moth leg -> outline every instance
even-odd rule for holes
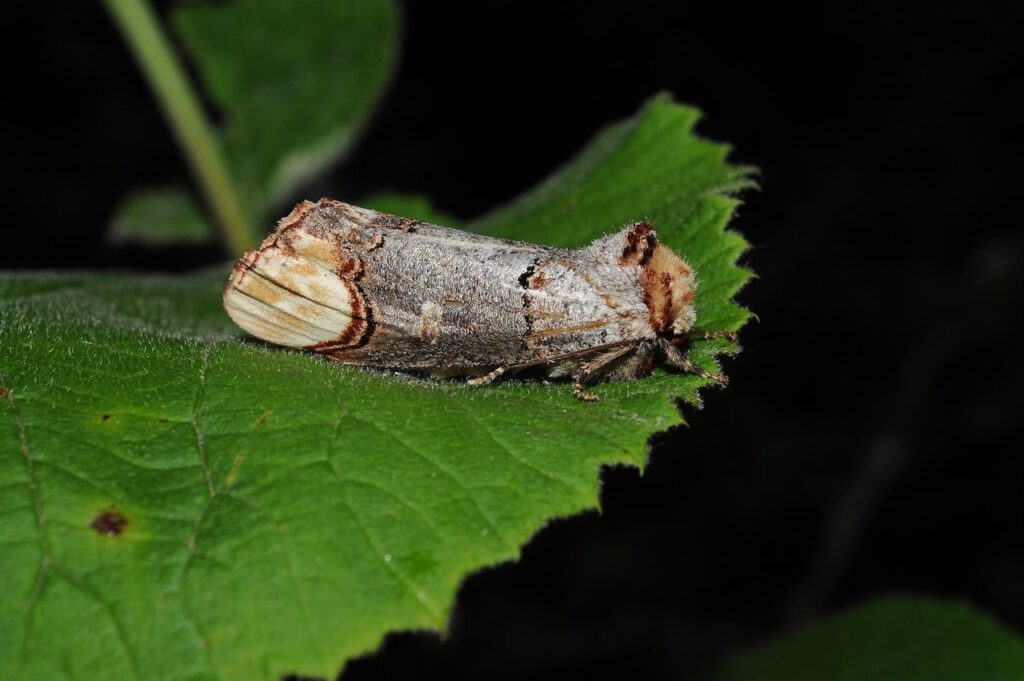
[[[599,378],[613,368],[616,361],[634,350],[634,346],[626,346],[599,355],[588,361],[582,363],[573,377],[572,391],[575,397],[582,401],[598,401],[598,396],[583,389],[583,385]]]
[[[491,383],[501,376],[508,368],[501,366],[482,376],[472,378],[467,380],[467,384],[474,387],[486,385]]]
[[[672,344],[666,342],[661,345],[662,349],[669,364],[682,370],[689,373],[693,373],[703,378],[715,381],[723,386],[728,385],[729,379],[723,374],[708,371],[698,366],[688,359],[685,354]]]
[[[587,391],[583,389],[582,385],[578,379],[574,380],[572,387],[573,395],[579,400],[589,402],[599,401],[599,397],[593,393]]]

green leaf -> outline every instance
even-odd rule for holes
[[[186,243],[208,243],[214,239],[215,234],[191,196],[182,189],[174,187],[157,187],[137,191],[129,195],[116,210],[108,232],[108,238],[115,243],[129,242],[152,246],[162,246]]]
[[[226,122],[224,136],[228,157],[248,199],[257,205],[254,216],[290,197],[295,189],[341,157],[366,121],[392,71],[397,39],[395,8],[389,0],[289,0],[236,0],[232,2],[199,2],[180,5],[171,18],[194,62],[207,92],[223,113]]]
[[[1019,638],[967,605],[912,598],[886,598],[852,609],[731,658],[701,677],[705,681],[964,681],[1019,681],[1024,678],[1024,645]]]
[[[19,679],[85,678],[271,679],[288,672],[332,676],[349,657],[372,650],[387,631],[415,628],[444,629],[459,582],[473,569],[518,557],[519,549],[546,521],[597,506],[600,466],[617,463],[644,466],[649,435],[681,422],[674,397],[696,402],[700,378],[661,370],[639,382],[598,385],[599,403],[579,403],[564,382],[508,381],[473,390],[460,381],[434,381],[331,364],[314,356],[262,346],[235,329],[220,307],[226,267],[186,277],[25,274],[0,276],[0,509],[3,531],[0,567],[6,587],[0,596],[0,665]],[[738,329],[749,315],[730,300],[749,273],[734,266],[744,241],[724,228],[736,201],[725,196],[746,184],[745,171],[724,164],[725,147],[697,140],[690,133],[698,114],[661,97],[635,117],[602,133],[587,152],[546,185],[477,224],[490,232],[577,246],[630,220],[651,216],[662,238],[679,249],[702,274],[697,304],[706,327]],[[703,342],[695,357],[711,367],[711,355],[730,346]]]

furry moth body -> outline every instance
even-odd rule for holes
[[[582,386],[602,380],[627,380],[648,376],[659,357],[672,366],[724,382],[724,377],[700,370],[676,346],[694,334],[696,283],[692,269],[659,241],[648,223],[637,223],[580,249],[568,250],[480,236],[365,209],[329,199],[299,203],[257,250],[247,252],[235,265],[222,297],[226,311],[241,328],[270,343],[317,352],[341,363],[449,375],[468,375],[474,384],[488,383],[507,371],[539,366],[549,376],[572,376],[575,396],[585,400],[597,399]]]

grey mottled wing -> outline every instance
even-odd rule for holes
[[[259,326],[251,332],[272,342],[319,351],[345,363],[408,369],[471,371],[489,367],[540,364],[626,344],[651,336],[642,293],[629,271],[608,258],[599,241],[586,249],[564,250],[480,236],[362,209],[333,200],[299,204],[260,248],[241,259],[225,291],[225,304],[234,319]]]

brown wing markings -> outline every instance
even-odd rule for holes
[[[577,324],[559,327],[551,327],[530,333],[526,337],[527,339],[534,340],[555,336],[574,333],[602,328],[608,324],[608,320],[595,320]]]
[[[645,266],[651,257],[658,243],[654,232],[649,223],[645,222],[638,222],[630,226],[626,234],[626,244],[618,260],[619,264],[624,267],[633,266]]]
[[[523,316],[525,327],[525,332],[519,342],[523,351],[532,351],[536,357],[537,352],[531,348],[529,341],[530,336],[533,332],[534,328],[534,318],[532,306],[532,299],[529,292],[531,285],[530,281],[540,265],[540,258],[534,258],[517,280],[519,287],[523,290],[521,294],[521,312]]]
[[[309,349],[319,351],[348,350],[359,348],[367,344],[373,335],[376,328],[373,310],[359,286],[351,282],[345,281],[346,286],[353,292],[352,300],[353,304],[352,319],[360,319],[363,323],[361,327],[353,323],[349,325],[337,339],[316,345]]]

